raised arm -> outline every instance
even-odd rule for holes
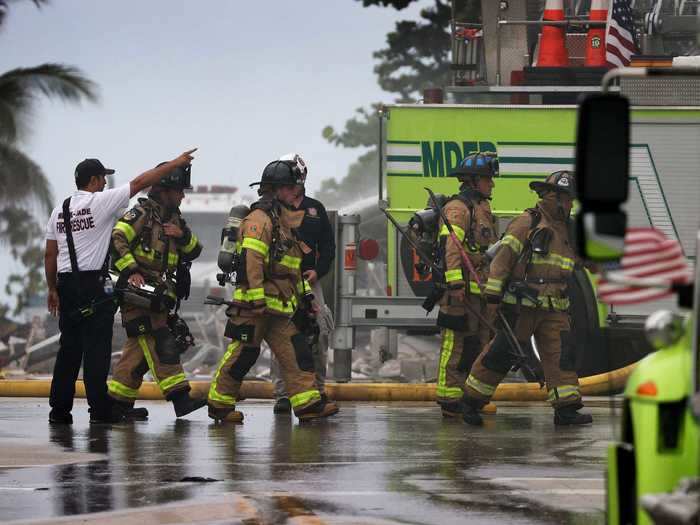
[[[162,165],[147,171],[134,178],[130,183],[130,196],[132,197],[144,189],[156,184],[162,177],[177,167],[190,164],[194,157],[192,155],[198,148],[194,148],[183,153],[174,159]]]

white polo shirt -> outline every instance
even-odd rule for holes
[[[110,244],[112,231],[117,219],[123,214],[129,203],[130,195],[130,183],[117,188],[105,190],[101,192],[89,192],[78,189],[71,197],[70,205],[71,219],[71,228],[79,271],[100,270],[103,266]],[[46,240],[56,240],[58,245],[58,273],[72,272],[63,219],[62,201],[52,212],[46,228]]]

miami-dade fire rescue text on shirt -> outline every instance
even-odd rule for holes
[[[98,270],[102,268],[109,248],[111,233],[117,218],[122,215],[129,203],[130,193],[130,184],[126,184],[117,188],[93,193],[81,190],[77,190],[71,197],[70,207],[71,217],[71,227],[80,271]],[[64,225],[62,203],[53,210],[47,225],[46,234],[46,240],[56,240],[58,245],[58,273],[71,272],[71,267]]]

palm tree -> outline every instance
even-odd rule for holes
[[[97,89],[95,84],[84,76],[77,68],[61,64],[47,63],[35,67],[14,69],[0,75],[0,209],[12,207],[26,210],[33,205],[38,205],[41,211],[51,210],[52,202],[50,185],[41,168],[19,149],[30,130],[29,121],[37,99],[41,96],[76,103],[86,100],[93,102],[97,101]],[[11,0],[0,0],[0,29],[4,22]],[[39,8],[48,3],[48,0],[30,0]]]
[[[73,67],[59,64],[45,64],[29,68],[18,68],[0,75],[0,208],[7,206],[22,206],[33,201],[45,209],[51,209],[52,199],[49,183],[40,167],[25,155],[18,147],[29,131],[28,122],[37,98],[40,95],[72,102],[78,102],[84,99],[95,101],[96,97],[94,84]]]
[[[97,102],[97,86],[76,68],[62,64],[48,63],[34,67],[13,69],[0,75],[0,243],[9,245],[12,256],[21,261],[26,271],[26,275],[11,275],[6,286],[6,293],[17,292],[17,314],[30,294],[39,292],[44,282],[38,278],[42,252],[40,247],[41,231],[34,217],[35,213],[47,214],[54,203],[49,182],[41,168],[19,149],[30,132],[29,121],[37,99],[42,96],[74,103],[84,101]],[[0,30],[3,23],[12,0],[0,0]],[[39,9],[50,0],[31,0]]]

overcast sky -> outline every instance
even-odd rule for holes
[[[258,178],[265,164],[283,153],[300,152],[310,167],[308,186],[313,193],[322,178],[343,176],[358,151],[334,148],[321,137],[321,129],[329,123],[340,129],[356,108],[377,101],[392,102],[392,95],[381,91],[374,76],[372,52],[385,46],[386,35],[398,19],[417,18],[420,6],[432,4],[429,0],[400,12],[385,8],[365,8],[356,0],[274,0],[270,1],[210,0],[129,0],[113,1],[57,0],[39,10],[30,2],[13,2],[0,39],[0,71],[56,61],[77,66],[100,86],[100,104],[78,107],[50,101],[38,105],[31,138],[21,149],[42,166],[53,186],[56,200],[65,198],[73,188],[73,169],[84,157],[96,157],[117,170],[115,178],[117,185],[191,146],[200,148],[193,169],[193,184],[232,184],[242,188]]]

